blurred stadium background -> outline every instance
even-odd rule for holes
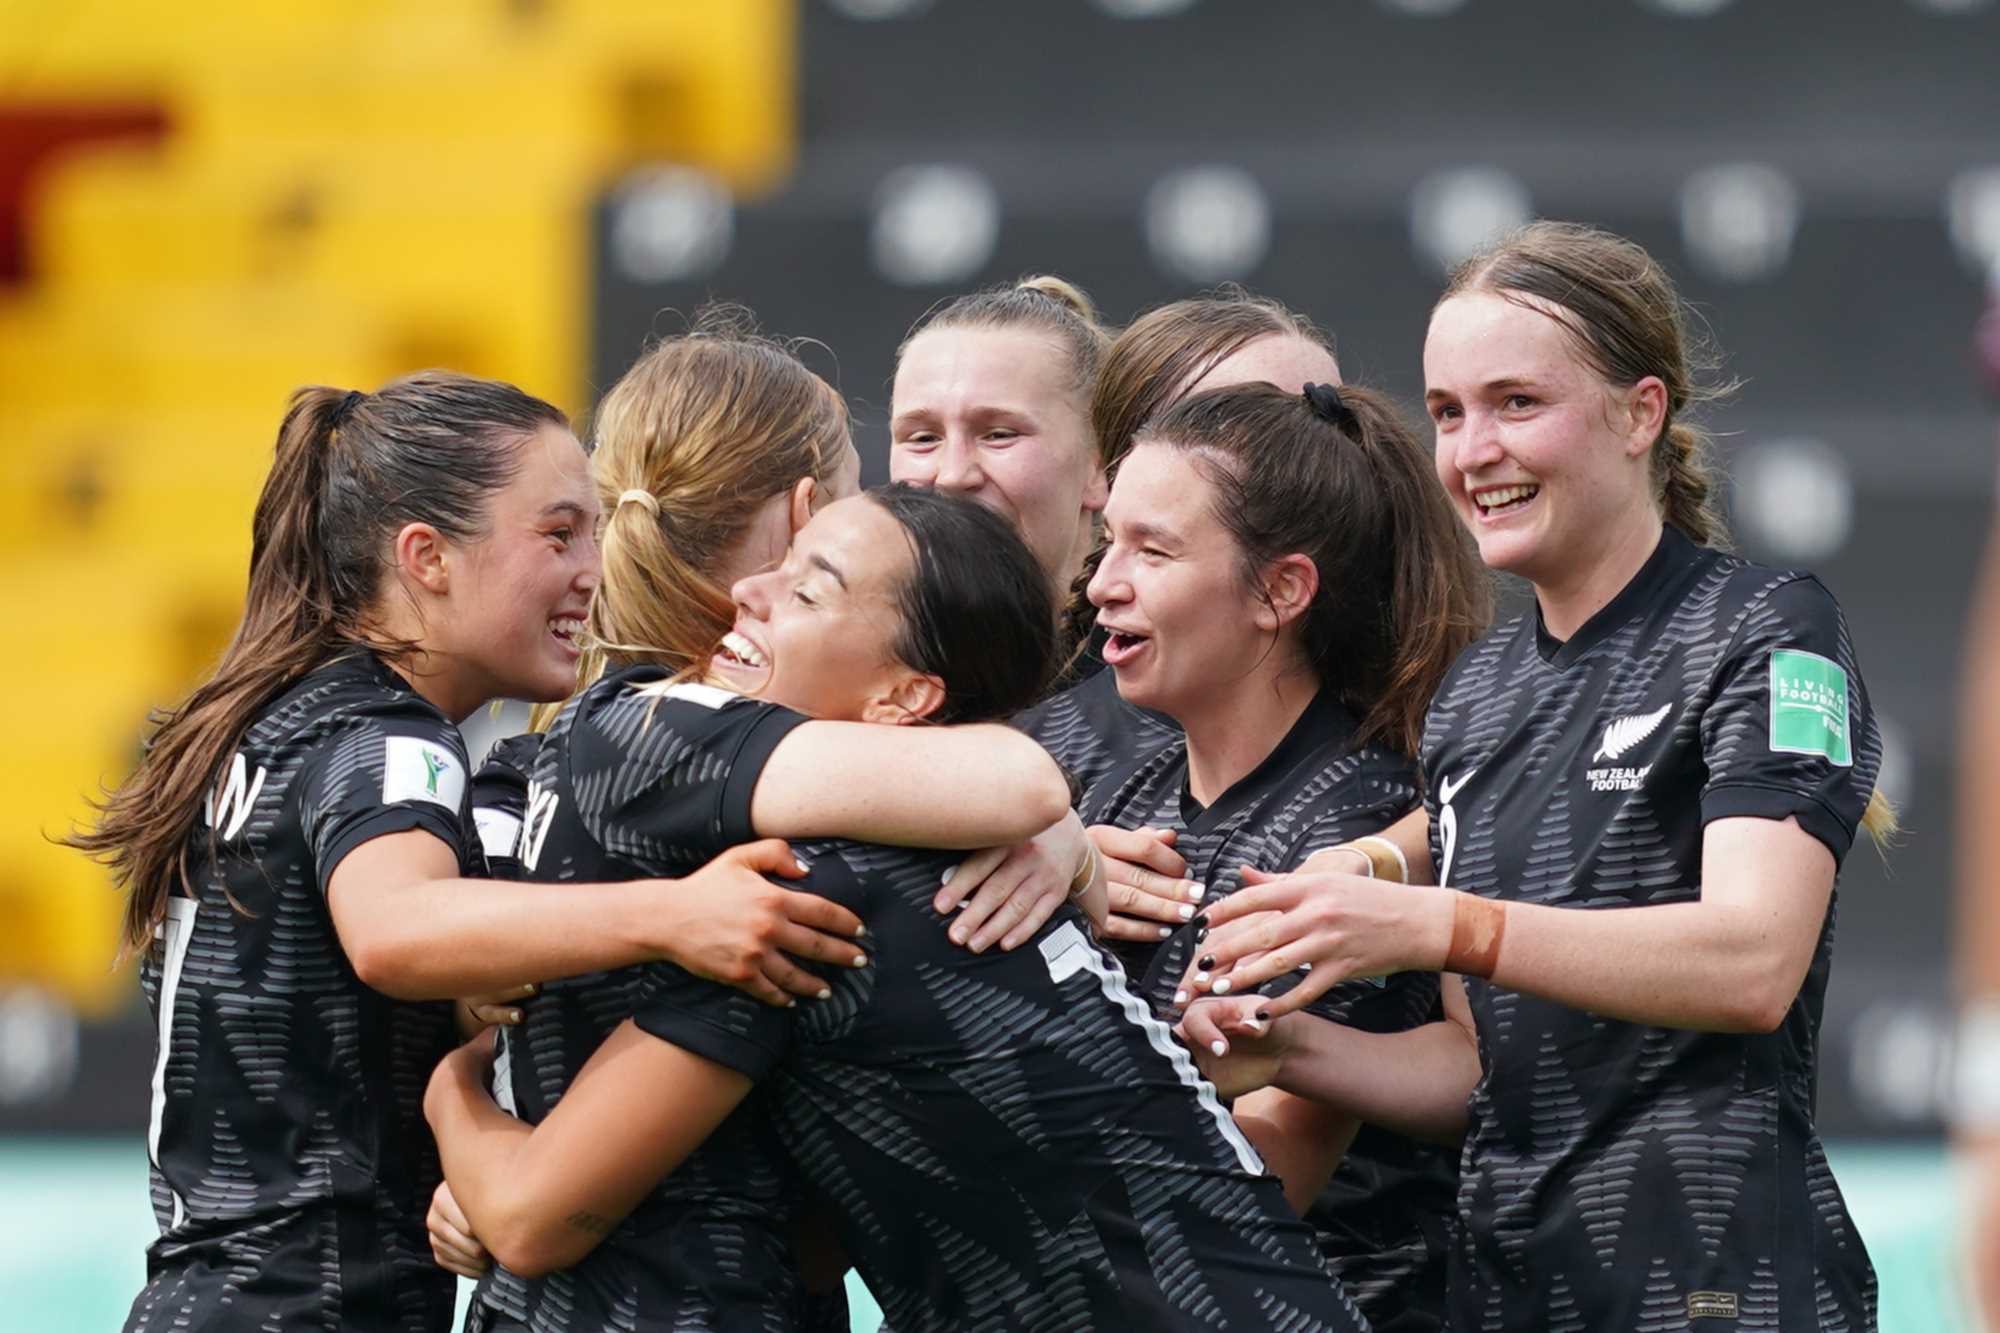
[[[869,480],[884,475],[890,356],[911,321],[936,298],[1036,270],[1078,280],[1113,319],[1227,280],[1280,296],[1335,331],[1346,375],[1417,398],[1421,333],[1445,265],[1495,230],[1535,214],[1585,219],[1637,237],[1666,262],[1705,315],[1744,389],[1719,412],[1739,541],[1755,557],[1815,567],[1847,606],[1890,746],[1884,779],[1911,831],[1890,865],[1858,849],[1846,871],[1823,1061],[1822,1123],[1884,1279],[1884,1329],[1953,1329],[1952,1178],[1937,1119],[1946,1014],[1959,627],[1994,491],[1994,422],[1967,349],[1989,282],[2000,279],[2000,10],[1989,0],[1540,0],[305,0],[169,5],[160,0],[0,0],[0,608],[25,641],[0,663],[18,745],[0,790],[0,1327],[29,1330],[114,1327],[141,1278],[144,1086],[151,1039],[130,973],[110,971],[119,902],[93,867],[51,842],[134,757],[146,708],[180,694],[226,640],[239,604],[251,510],[287,390],[307,382],[366,387],[427,364],[510,378],[583,416],[642,346],[712,295],[747,302],[774,332],[820,339],[808,357],[850,396]]]

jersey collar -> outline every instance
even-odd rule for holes
[[[1567,669],[1640,613],[1665,600],[1688,572],[1696,566],[1703,550],[1672,524],[1663,525],[1662,536],[1651,556],[1625,587],[1567,640],[1556,640],[1547,630],[1538,604],[1535,609],[1536,648],[1542,660],[1559,669]]]
[[[1278,779],[1308,760],[1325,764],[1348,749],[1358,724],[1332,690],[1323,688],[1318,692],[1276,747],[1253,769],[1224,792],[1206,809],[1195,801],[1188,788],[1185,741],[1181,744],[1182,768],[1180,801],[1183,826],[1190,829],[1228,819],[1234,812],[1265,797]]]

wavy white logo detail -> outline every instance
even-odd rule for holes
[[[1674,706],[1670,703],[1651,713],[1617,718],[1606,727],[1600,748],[1590,761],[1594,763],[1604,759],[1616,759],[1657,730]]]
[[[1450,775],[1442,775],[1439,782],[1440,808],[1438,823],[1441,843],[1442,859],[1438,881],[1442,887],[1452,884],[1451,873],[1455,857],[1458,828],[1457,814],[1452,802],[1477,770],[1475,769],[1454,780]]]

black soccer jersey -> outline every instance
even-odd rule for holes
[[[1035,739],[1062,765],[1081,789],[1087,790],[1112,770],[1128,767],[1181,737],[1180,727],[1165,715],[1127,703],[1117,691],[1114,672],[1104,669],[1015,716],[1011,724]]]
[[[1332,695],[1321,693],[1264,761],[1205,809],[1188,792],[1186,740],[1179,732],[1143,757],[1103,773],[1079,806],[1086,823],[1179,830],[1175,848],[1186,859],[1188,877],[1207,886],[1209,902],[1235,891],[1244,864],[1272,871],[1293,870],[1313,853],[1382,830],[1418,804],[1415,763],[1380,747],[1354,747],[1355,720]],[[1309,1213],[1330,1264],[1373,1323],[1404,1328],[1434,1328],[1443,1297],[1441,1227],[1453,1196],[1456,1167],[1446,1151],[1372,1129],[1358,1139]],[[1350,981],[1333,988],[1308,1011],[1349,1026],[1380,1032],[1404,1031],[1430,1019],[1438,1000],[1437,974],[1405,973],[1384,980]],[[1192,925],[1159,944],[1114,943],[1156,1015],[1171,1016],[1173,993],[1198,950]]]
[[[992,1330],[1352,1330],[1366,1326],[1319,1261],[1309,1233],[1171,1034],[1130,991],[1118,964],[1088,939],[1080,915],[1067,906],[1022,948],[976,955],[951,944],[930,905],[940,876],[959,856],[836,841],[797,847],[812,872],[803,887],[846,905],[867,923],[873,964],[830,976],[833,998],[780,1010],[682,973],[656,989],[636,1018],[652,1034],[761,1081],[774,1093],[781,1136],[809,1180],[838,1214],[846,1249],[898,1333]]]
[[[1818,1034],[1834,936],[1831,906],[1806,981],[1780,1028],[1769,1035],[1693,1032],[1614,1021],[1468,978],[1484,1073],[1470,1100],[1451,1287],[1453,1326],[1469,1330],[1869,1330],[1875,1327],[1875,1276],[1813,1129]],[[1640,574],[1567,642],[1553,641],[1529,612],[1468,648],[1433,701],[1423,751],[1435,855],[1444,883],[1485,896],[1588,910],[1691,901],[1700,897],[1702,829],[1718,817],[1791,817],[1843,858],[1873,786],[1881,748],[1845,623],[1833,599],[1818,581],[1701,548],[1670,527]]]
[[[172,898],[158,943],[141,965],[142,984],[159,1026],[150,1130],[152,1196],[162,1235],[148,1250],[148,1283],[131,1308],[127,1330],[292,1329],[436,1333],[451,1322],[453,1281],[431,1262],[423,1219],[439,1170],[420,1104],[430,1071],[453,1042],[450,1005],[395,1002],[359,982],[336,936],[325,897],[328,881],[345,854],[375,837],[418,828],[437,836],[468,862],[466,757],[455,726],[371,654],[358,651],[316,669],[262,710],[213,787],[191,845],[197,896]]]
[[[658,668],[640,667],[606,676],[565,707],[533,755],[516,852],[524,879],[579,883],[688,874],[725,849],[753,839],[749,803],[766,758],[804,716],[701,685],[672,685]],[[793,1177],[757,1103],[744,1106],[574,1268],[529,1281],[496,1266],[480,1284],[478,1305],[543,1333],[623,1328],[775,1333],[795,1327],[801,1291],[787,1233],[795,1194]],[[637,1008],[670,967],[662,964],[550,981],[521,1005],[523,1021],[505,1033],[496,1064],[496,1095],[504,1108],[533,1124],[542,1120],[605,1037]],[[488,766],[494,809],[509,805],[503,771]]]
[[[518,853],[520,836],[527,810],[527,790],[533,762],[543,737],[538,732],[525,732],[498,740],[475,771],[471,795],[471,812],[489,878],[517,880],[522,876]]]

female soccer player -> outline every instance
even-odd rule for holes
[[[128,1329],[304,1328],[432,1333],[450,1321],[452,1286],[425,1253],[423,1218],[438,1166],[418,1115],[423,1078],[451,1041],[449,1006],[414,1002],[491,990],[525,975],[555,975],[665,956],[703,922],[683,905],[710,892],[726,903],[769,887],[742,866],[701,873],[686,896],[649,883],[580,886],[572,893],[459,880],[472,853],[465,817],[466,757],[453,723],[494,695],[549,699],[569,688],[587,601],[597,579],[593,500],[584,455],[558,410],[506,384],[432,372],[397,381],[372,394],[314,387],[294,394],[257,509],[244,621],[213,675],[157,729],[141,765],[76,844],[108,861],[130,893],[125,933],[159,1024],[149,1144],[160,1231]],[[859,927],[846,911],[821,902],[827,925]],[[756,865],[782,864],[769,845]]]
[[[620,1025],[537,1127],[503,1114],[485,1093],[486,1052],[476,1043],[439,1068],[426,1103],[459,1201],[503,1261],[532,1270],[575,1262],[668,1171],[667,1189],[700,1190],[770,1171],[742,1105],[757,1082],[768,1081],[778,1140],[840,1214],[842,1237],[898,1333],[970,1329],[1363,1328],[1317,1259],[1308,1233],[1183,1053],[1067,910],[1025,949],[980,955],[948,945],[935,927],[929,899],[950,854],[839,841],[801,848],[814,889],[850,904],[866,919],[875,965],[827,976],[828,999],[771,1009],[665,968],[633,1020]],[[923,729],[909,724],[1002,718],[1036,695],[1056,662],[1053,606],[1044,573],[1006,521],[978,505],[923,489],[894,486],[830,506],[810,521],[780,569],[738,585],[738,624],[701,685],[654,682],[569,708],[537,758],[559,798],[548,847],[690,847],[745,819],[743,784],[727,757],[762,753],[777,736]],[[592,813],[585,792],[640,785],[580,768],[587,755],[625,775],[660,773],[658,755],[699,749],[713,794],[698,803],[636,800]],[[808,722],[795,708],[851,722]]]
[[[892,392],[890,478],[966,496],[1003,513],[1027,541],[1061,605],[1095,540],[1094,521],[1106,500],[1106,471],[1088,416],[1098,368],[1111,338],[1086,295],[1061,278],[1043,276],[957,298],[925,315],[898,349]]]
[[[1381,830],[1418,804],[1415,758],[1424,710],[1448,666],[1487,621],[1486,578],[1429,471],[1425,450],[1384,398],[1364,390],[1310,385],[1302,396],[1261,383],[1198,393],[1145,425],[1121,465],[1106,514],[1109,543],[1089,587],[1120,696],[1174,720],[1183,730],[1174,742],[1112,771],[1085,795],[1079,811],[1094,828],[1171,830],[1187,876],[1215,903],[1236,889],[1241,866],[1293,870],[1314,853]],[[1426,1226],[1442,1241],[1447,1200],[1421,1184],[1449,1176],[1382,1134],[1359,1169],[1312,1211],[1330,1261],[1375,1323],[1435,1328],[1441,1292]],[[1356,1125],[1319,1114],[1314,1104],[1278,1092],[1241,1100],[1235,1113],[1283,1174],[1300,1207],[1316,1199]],[[1402,1031],[1427,1022],[1438,1003],[1437,972],[1411,970],[1380,981],[1354,980],[1323,995],[1313,1013],[1369,1031]],[[1154,1011],[1166,1015],[1187,962],[1201,950],[1186,920],[1117,949]]]
[[[1884,833],[1894,818],[1872,793],[1881,746],[1840,608],[1812,576],[1756,566],[1720,552],[1701,435],[1684,416],[1701,399],[1679,300],[1662,269],[1633,243],[1579,226],[1538,222],[1462,267],[1433,313],[1424,356],[1438,475],[1488,565],[1528,579],[1537,607],[1484,637],[1458,661],[1430,708],[1423,749],[1427,812],[1404,851],[1436,866],[1443,888],[1405,888],[1333,873],[1251,888],[1216,906],[1193,988],[1238,991],[1310,962],[1308,981],[1277,1000],[1197,1004],[1185,1023],[1190,1037],[1258,1068],[1216,1068],[1232,1084],[1253,1075],[1363,1115],[1465,1137],[1450,1303],[1453,1326],[1489,1330],[1636,1328],[1872,1329],[1875,1276],[1812,1126],[1818,1029],[1831,958],[1835,875],[1859,822]],[[1385,1038],[1305,1018],[1240,1027],[1245,1007],[1276,1016],[1338,980],[1440,966],[1453,973],[1447,1003],[1470,1008],[1477,1045],[1452,1023]]]
[[[605,398],[592,468],[609,513],[592,627],[612,669],[561,714],[521,776],[513,850],[527,878],[563,881],[654,874],[759,836],[850,836],[940,846],[981,847],[1039,836],[1061,871],[1044,914],[1065,900],[1089,848],[1058,768],[1034,742],[1008,728],[858,728],[822,723],[750,736],[732,729],[743,714],[627,702],[641,683],[673,677],[703,637],[734,652],[755,652],[713,622],[709,594],[718,568],[760,573],[813,508],[822,457],[852,457],[841,399],[781,344],[712,322],[652,350]],[[504,1268],[485,1277],[478,1300],[488,1327],[559,1324],[558,1311],[609,1322],[620,1307],[654,1320],[690,1319],[723,1326],[785,1316],[796,1282],[782,1225],[792,1182],[784,1171],[708,1173],[698,1158],[587,1263],[539,1282]],[[654,976],[635,968],[556,981],[519,1005],[522,1022],[504,1037],[502,1088],[510,1106],[532,1122],[542,1118],[606,1035],[638,1007]],[[460,1271],[479,1272],[485,1262],[457,1199],[440,1190],[433,1219],[439,1254]],[[692,822],[677,841],[597,841],[602,822],[673,807]],[[628,722],[645,746],[626,753]]]

